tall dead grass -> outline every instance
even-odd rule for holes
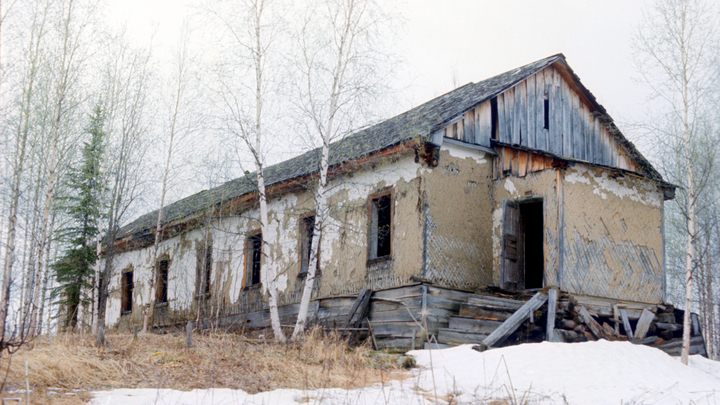
[[[51,338],[42,337],[14,354],[10,360],[6,387],[24,388],[24,362],[28,361],[30,385],[40,391],[48,387],[71,389],[150,388],[168,388],[182,390],[201,388],[224,388],[241,389],[251,393],[281,388],[313,389],[323,387],[331,387],[351,389],[366,386],[389,379],[402,378],[404,374],[391,362],[379,362],[366,347],[350,348],[335,335],[323,335],[316,329],[307,333],[299,342],[287,345],[248,339],[240,335],[228,334],[193,335],[193,349],[185,349],[184,335],[140,335],[136,342],[130,334],[113,334],[106,336],[110,343],[108,348],[95,348],[93,337],[73,334],[62,335]],[[0,365],[3,374],[8,368],[8,358],[3,358]]]

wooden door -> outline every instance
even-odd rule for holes
[[[503,288],[514,289],[520,288],[522,280],[522,274],[520,274],[519,258],[520,256],[519,248],[520,230],[520,218],[519,205],[513,201],[505,200],[504,205],[503,219],[502,240],[503,245],[502,253],[503,275]]]

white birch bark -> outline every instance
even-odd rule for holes
[[[173,102],[170,113],[168,129],[169,133],[168,146],[162,180],[160,204],[156,223],[151,266],[152,266],[148,298],[150,302],[148,313],[149,324],[144,325],[143,332],[148,332],[148,327],[152,331],[154,314],[157,301],[156,293],[158,284],[157,273],[159,246],[163,229],[163,214],[168,185],[172,169],[172,162],[174,150],[177,142],[187,134],[188,128],[181,125],[182,115],[190,112],[185,110],[186,94],[189,77],[190,61],[189,48],[189,28],[185,26],[181,35],[181,40],[177,55],[176,71],[173,83]]]
[[[696,262],[697,224],[698,202],[707,189],[705,180],[709,174],[706,162],[700,162],[698,154],[699,145],[698,138],[702,131],[700,123],[707,118],[712,99],[717,93],[717,64],[718,20],[717,11],[712,4],[699,0],[658,0],[646,15],[637,37],[635,47],[639,55],[637,60],[639,71],[645,82],[650,85],[655,96],[668,107],[668,112],[661,124],[653,122],[647,125],[653,132],[663,134],[657,137],[661,145],[669,145],[675,170],[667,170],[666,175],[673,176],[677,171],[677,177],[670,179],[682,187],[682,198],[677,199],[682,217],[682,236],[685,246],[682,259],[682,267],[684,294],[683,343],[680,360],[686,365],[688,360],[694,292],[693,285]]]
[[[307,38],[303,38],[303,50],[306,73],[308,101],[310,114],[315,128],[322,141],[319,182],[315,190],[316,217],[315,228],[311,244],[311,257],[300,303],[298,318],[291,338],[297,339],[304,330],[306,325],[309,306],[318,266],[319,257],[318,253],[319,245],[324,228],[327,214],[326,193],[330,154],[329,146],[333,138],[337,136],[335,129],[335,120],[341,104],[341,95],[346,91],[345,74],[353,59],[358,56],[355,52],[354,43],[362,28],[361,22],[364,14],[366,3],[361,1],[351,0],[340,0],[332,4],[337,8],[337,13],[332,16],[333,37],[330,43],[336,46],[331,72],[331,86],[328,100],[323,100],[315,94],[318,90],[314,88],[313,77],[317,73],[312,59],[310,45]],[[323,103],[327,103],[328,107],[325,115],[321,113]]]
[[[278,309],[277,269],[270,257],[270,246],[267,242],[269,231],[266,188],[265,184],[264,157],[266,137],[265,113],[264,113],[266,94],[268,90],[266,77],[269,51],[272,47],[275,33],[280,23],[278,19],[273,18],[271,10],[265,0],[247,0],[240,9],[242,16],[237,19],[217,11],[213,12],[214,16],[220,20],[232,39],[244,52],[248,53],[251,61],[250,65],[254,78],[254,83],[246,87],[247,94],[253,97],[254,105],[250,108],[243,100],[245,91],[235,89],[233,81],[238,81],[234,77],[221,79],[223,89],[221,95],[224,106],[228,111],[228,130],[236,136],[250,151],[256,171],[256,181],[260,211],[260,223],[262,239],[261,281],[263,293],[267,294],[271,325],[276,341],[282,342],[286,340],[280,324]],[[254,110],[254,114],[250,114],[247,110]]]
[[[46,4],[43,8],[35,11],[30,29],[30,36],[28,44],[29,58],[22,90],[20,117],[16,131],[16,141],[10,190],[4,261],[3,265],[2,294],[0,298],[0,351],[7,346],[7,318],[10,299],[10,290],[14,257],[18,208],[21,184],[27,149],[27,142],[30,129],[30,117],[32,113],[32,105],[36,91],[35,86],[41,63],[41,43],[46,33],[45,23],[50,5]]]

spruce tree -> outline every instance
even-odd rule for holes
[[[103,161],[105,133],[103,129],[105,114],[103,108],[97,105],[90,118],[90,123],[86,131],[90,139],[83,144],[80,166],[70,170],[67,183],[69,194],[64,200],[64,209],[70,217],[70,225],[61,232],[62,241],[67,247],[62,256],[53,266],[59,286],[54,290],[53,295],[62,309],[60,315],[64,317],[64,328],[73,328],[77,326],[79,308],[85,305],[92,304],[92,300],[85,293],[93,288],[93,267],[97,259],[92,243],[99,235],[98,223],[104,211],[102,203],[106,189],[102,180],[101,165]]]

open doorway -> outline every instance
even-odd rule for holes
[[[523,234],[524,288],[529,289],[543,287],[544,262],[544,254],[543,231],[544,227],[543,220],[543,200],[520,203],[520,227]]]
[[[531,289],[543,287],[544,265],[544,238],[543,201],[535,199],[526,201],[505,201],[503,228],[503,287],[510,289]]]

